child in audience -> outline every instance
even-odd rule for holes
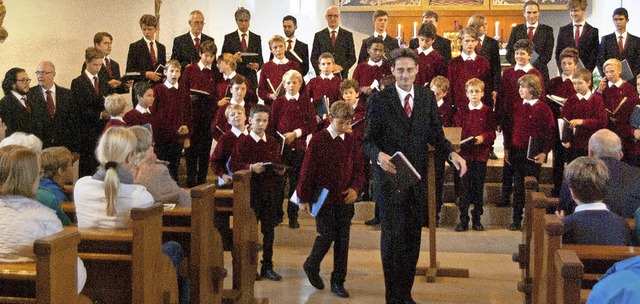
[[[133,91],[133,95],[137,101],[136,107],[125,114],[123,118],[127,125],[141,125],[152,124],[152,115],[150,109],[154,102],[154,96],[152,87],[149,83],[145,82],[139,82],[134,85]]]
[[[218,177],[218,183],[221,187],[230,185],[232,182],[231,173],[228,167],[229,160],[238,140],[249,133],[245,126],[246,120],[245,108],[239,104],[232,104],[225,107],[224,114],[230,127],[230,131],[225,133],[219,139],[210,160],[211,169]]]
[[[249,135],[239,138],[230,160],[229,167],[230,171],[248,170],[252,171],[251,186],[251,205],[260,224],[260,228],[263,235],[263,255],[260,276],[273,281],[279,281],[282,277],[273,270],[273,252],[274,230],[278,223],[277,219],[278,205],[282,205],[282,188],[278,186],[281,182],[281,176],[285,172],[267,167],[264,162],[281,163],[280,151],[281,147],[280,141],[265,132],[269,123],[270,109],[264,105],[255,105],[251,110],[250,116],[252,128]]]
[[[306,94],[300,92],[302,81],[302,76],[298,71],[290,70],[284,74],[283,78],[286,91],[285,95],[278,97],[271,106],[270,120],[269,122],[270,134],[281,141],[285,140],[285,146],[282,154],[282,158],[284,165],[288,166],[287,178],[290,186],[286,197],[290,198],[295,190],[295,186],[298,182],[299,174],[306,148],[306,137],[315,130],[317,122],[314,118],[315,112],[311,102]],[[289,227],[294,229],[299,228],[298,217],[298,206],[289,201],[287,210],[289,221]]]
[[[251,107],[256,103],[249,102],[246,97],[249,83],[243,75],[236,75],[229,83],[229,91],[231,95],[231,98],[226,98],[230,101],[219,107],[214,120],[211,126],[211,132],[219,145],[220,138],[230,130],[231,130],[231,126],[228,120],[228,116],[226,114],[227,107],[231,105],[238,105],[244,108],[245,112],[245,120],[249,115]]]
[[[68,196],[63,189],[64,186],[73,184],[73,155],[66,147],[50,147],[43,150],[40,155],[42,176],[40,177],[38,189],[36,193],[39,202],[55,211],[57,216],[63,225],[67,226],[71,224],[71,220],[61,209],[61,202],[70,200]]]
[[[384,52],[384,41],[380,38],[374,38],[369,40],[367,48],[367,51],[369,58],[367,62],[363,62],[357,65],[353,73],[353,79],[357,81],[360,85],[359,91],[365,95],[363,96],[370,96],[372,93],[373,87],[377,90],[379,90],[381,79],[385,76],[391,74],[391,69],[389,63],[383,60]]]
[[[519,91],[522,101],[514,104],[512,123],[507,133],[512,135],[505,138],[505,163],[510,164],[513,171],[514,191],[513,213],[512,220],[509,230],[520,230],[525,199],[524,176],[534,176],[538,181],[540,176],[540,169],[553,145],[554,133],[556,129],[552,113],[548,105],[540,100],[542,91],[542,82],[540,76],[528,74],[521,77],[518,81]],[[531,141],[540,143],[542,147],[538,153],[529,158],[527,150]]]
[[[331,123],[329,127],[313,136],[304,159],[297,188],[297,192],[300,202],[299,209],[310,212],[311,206],[316,200],[314,196],[318,188],[328,190],[328,194],[316,218],[316,225],[317,235],[310,254],[306,260],[303,267],[311,285],[318,289],[324,289],[324,284],[319,274],[321,261],[334,243],[334,266],[331,278],[331,291],[340,297],[345,298],[349,297],[349,293],[344,287],[344,282],[346,278],[351,220],[354,214],[354,204],[363,182],[363,162],[360,144],[349,132],[354,116],[353,106],[344,101],[338,101],[331,106],[330,113]]]
[[[322,102],[323,97],[329,98],[330,103],[334,102],[340,99],[340,91],[339,89],[342,79],[333,74],[335,59],[331,53],[322,53],[318,60],[318,66],[320,70],[320,74],[310,80],[306,87],[307,94],[313,101],[315,107],[317,108],[319,103]],[[319,123],[322,119],[322,117],[317,117]]]
[[[422,24],[418,33],[418,37],[419,47],[415,51],[418,56],[418,62],[419,70],[416,76],[415,84],[419,86],[425,86],[432,81],[433,78],[437,76],[445,76],[447,73],[447,66],[444,57],[439,53],[432,46],[436,36],[436,28],[432,23],[428,22]]]
[[[277,97],[277,92],[273,92],[279,88],[282,78],[282,77],[287,71],[292,70],[301,71],[299,63],[297,61],[291,60],[285,57],[285,40],[282,36],[276,35],[268,41],[270,50],[274,57],[262,66],[260,74],[260,79],[258,85],[258,95],[266,105],[270,106]]]
[[[179,86],[178,82],[181,67],[178,61],[174,60],[170,60],[167,64],[165,70],[165,74],[167,78],[164,84],[158,85],[153,88],[155,99],[150,111],[158,118],[153,130],[158,158],[169,162],[168,166],[170,174],[174,180],[178,181],[178,171],[183,147],[189,145],[189,141],[188,137],[191,129],[191,104],[189,98],[189,90],[184,86]]]
[[[459,113],[456,117],[459,121],[455,124],[462,126],[462,131],[461,136],[462,140],[473,137],[470,144],[461,145],[461,150],[460,155],[464,158],[467,163],[467,173],[462,177],[463,195],[458,206],[460,214],[460,223],[456,226],[455,230],[459,232],[468,230],[469,216],[469,207],[472,203],[475,208],[471,211],[472,229],[475,231],[483,231],[484,229],[481,223],[481,217],[483,210],[484,183],[486,175],[486,167],[490,148],[491,148],[496,137],[495,130],[495,119],[493,109],[483,104],[481,100],[484,94],[484,83],[480,80],[476,78],[471,78],[465,85],[466,92],[469,102],[467,109],[461,109]]]
[[[126,102],[123,96],[118,94],[113,94],[105,97],[105,109],[110,116],[110,119],[105,126],[103,133],[109,128],[115,126],[126,126],[123,116],[125,112]]]

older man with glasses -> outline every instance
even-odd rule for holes
[[[343,79],[347,79],[349,69],[356,63],[356,57],[353,36],[351,32],[345,29],[340,27],[340,10],[335,6],[330,6],[325,13],[325,18],[327,22],[327,28],[320,31],[315,34],[313,44],[311,56],[311,63],[317,76],[319,73],[318,60],[321,54],[327,52],[332,54],[335,58],[334,73],[339,73]]]
[[[173,43],[171,58],[179,61],[183,70],[190,64],[196,64],[200,59],[198,48],[200,44],[206,41],[214,41],[214,38],[211,37],[202,33],[205,22],[204,16],[202,12],[198,10],[194,10],[190,14],[189,24],[190,28],[189,32],[174,38]]]
[[[30,102],[26,96],[29,91],[29,84],[31,80],[28,76],[27,72],[22,68],[14,67],[6,72],[5,77],[2,83],[2,87],[5,96],[0,101],[0,117],[7,127],[6,136],[10,136],[13,132],[36,133],[37,127],[33,117],[33,110]]]

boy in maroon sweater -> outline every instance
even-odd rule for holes
[[[458,123],[462,128],[461,139],[473,138],[470,144],[461,145],[461,150],[460,155],[464,158],[467,163],[467,172],[462,178],[463,195],[458,206],[460,214],[460,223],[456,226],[455,230],[459,232],[468,230],[469,216],[469,207],[472,203],[475,208],[471,211],[472,219],[472,229],[475,231],[483,231],[484,229],[481,223],[481,216],[483,213],[483,205],[484,183],[486,175],[486,166],[489,151],[496,137],[495,130],[495,121],[493,109],[483,104],[481,100],[484,94],[484,83],[476,78],[468,80],[465,85],[466,93],[469,100],[468,108],[460,110],[460,114],[456,116]]]
[[[149,83],[145,82],[139,82],[134,85],[133,94],[138,101],[136,107],[127,112],[123,117],[126,124],[130,126],[152,124],[152,116],[149,108],[153,105],[154,101],[154,96],[152,87]]]
[[[258,96],[263,100],[266,105],[270,106],[277,97],[275,90],[278,88],[282,80],[282,77],[287,71],[292,70],[301,71],[299,63],[296,61],[290,60],[285,57],[285,39],[278,35],[274,35],[269,41],[269,47],[274,57],[271,61],[269,61],[262,66],[260,74],[260,79],[258,85]]]
[[[217,97],[220,98],[217,102],[217,106],[220,107],[230,103],[231,95],[229,91],[230,81],[237,76],[245,77],[236,73],[237,64],[232,54],[225,53],[218,56],[216,64],[218,70],[216,82],[216,89]],[[251,105],[257,104],[258,98],[255,92],[252,88],[249,82],[245,79],[247,88],[246,99]],[[216,136],[215,132],[213,136]]]
[[[248,132],[245,126],[246,116],[244,107],[238,104],[233,104],[226,107],[225,108],[224,114],[230,126],[230,131],[221,136],[216,146],[210,159],[211,168],[218,178],[218,183],[220,187],[226,186],[232,183],[232,175],[227,166],[232,153],[238,140],[243,136],[247,135]]]
[[[329,100],[332,103],[340,99],[341,94],[339,88],[342,80],[339,76],[339,74],[333,74],[334,64],[335,60],[331,53],[322,53],[318,60],[318,66],[320,70],[320,74],[310,80],[305,89],[308,96],[312,99],[315,107],[322,99],[325,95]],[[321,121],[321,116],[317,121]]]
[[[437,76],[446,76],[447,72],[447,66],[444,57],[432,47],[434,41],[436,36],[436,28],[431,22],[422,24],[418,33],[418,37],[419,47],[414,50],[418,57],[418,62],[419,70],[416,76],[415,84],[419,86],[424,86]]]
[[[273,252],[274,230],[278,223],[277,218],[277,210],[282,201],[280,192],[281,176],[284,172],[267,167],[264,163],[269,162],[277,164],[281,163],[280,148],[280,141],[269,135],[265,131],[269,123],[270,112],[267,106],[258,104],[251,108],[251,121],[252,129],[247,136],[239,138],[230,159],[229,168],[232,173],[241,170],[252,170],[251,187],[251,205],[260,224],[260,228],[263,235],[263,257],[260,276],[273,281],[279,281],[282,277],[273,270]]]
[[[363,62],[357,65],[353,74],[353,78],[359,83],[360,87],[359,91],[366,96],[370,96],[375,88],[379,90],[381,79],[387,75],[391,74],[390,65],[383,59],[384,51],[384,41],[380,38],[374,38],[369,41],[367,52],[369,54],[369,58],[367,62]]]
[[[110,115],[110,119],[105,126],[103,133],[109,128],[115,126],[125,126],[127,125],[123,118],[123,114],[125,113],[126,102],[122,96],[117,94],[113,94],[105,97],[105,108],[106,112]]]
[[[331,291],[340,297],[349,297],[349,293],[344,287],[347,270],[349,242],[351,220],[354,214],[354,202],[363,183],[363,160],[359,142],[349,133],[354,115],[353,107],[344,101],[338,101],[331,106],[330,113],[331,125],[326,129],[317,133],[312,137],[302,166],[300,179],[297,185],[297,193],[300,201],[299,208],[304,211],[310,211],[310,204],[314,203],[316,199],[314,195],[318,189],[328,189],[328,194],[316,218],[316,229],[318,233],[310,254],[303,266],[311,285],[318,289],[324,289],[324,284],[319,274],[321,261],[334,243],[334,267],[331,277]]]
[[[519,91],[522,101],[514,105],[512,124],[508,133],[511,137],[505,137],[505,162],[509,163],[513,171],[514,187],[514,195],[512,223],[507,229],[512,230],[520,230],[525,199],[524,176],[534,176],[538,181],[541,166],[546,160],[546,156],[553,146],[554,134],[556,130],[552,112],[547,104],[540,100],[542,89],[542,82],[540,77],[536,75],[524,75],[518,81]],[[530,141],[542,141],[542,151],[534,156],[532,160],[527,158],[527,151]]]
[[[219,141],[221,136],[226,133],[232,128],[228,121],[228,117],[226,114],[226,108],[231,105],[239,105],[245,109],[245,117],[249,117],[250,109],[255,103],[248,101],[246,97],[249,83],[245,77],[241,75],[236,75],[229,83],[229,90],[231,97],[225,99],[229,100],[223,105],[218,107],[215,118],[211,125],[211,132],[215,140]]]
[[[290,187],[286,197],[290,198],[295,190],[295,186],[298,182],[300,170],[303,161],[306,148],[306,137],[315,130],[317,122],[315,118],[315,111],[308,96],[300,92],[302,81],[302,76],[298,71],[290,70],[283,75],[284,85],[286,91],[285,95],[278,97],[271,106],[271,110],[269,126],[271,135],[286,142],[282,156],[283,162],[289,168],[287,175]],[[289,221],[289,227],[294,229],[299,228],[298,217],[298,206],[289,201],[287,210]]]
[[[154,86],[153,91],[155,96],[151,111],[157,118],[153,127],[153,133],[158,159],[168,161],[168,168],[171,175],[177,182],[178,179],[178,170],[183,147],[190,145],[188,136],[191,129],[191,105],[188,88],[184,86],[179,86],[178,80],[180,76],[180,72],[181,66],[177,60],[170,60],[166,65],[164,72],[167,78],[165,83]]]

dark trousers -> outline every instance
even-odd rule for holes
[[[180,164],[180,158],[182,153],[183,145],[179,143],[169,142],[157,142],[155,147],[156,149],[158,159],[170,162],[167,166],[170,174],[172,178],[176,181],[178,181],[178,176]]]
[[[468,223],[469,219],[469,207],[472,203],[475,207],[471,212],[474,225],[475,224],[479,224],[481,215],[483,214],[483,205],[484,185],[486,174],[486,169],[487,163],[484,161],[469,161],[467,164],[467,172],[462,178],[463,194],[459,204],[460,220],[461,223]]]
[[[347,272],[349,241],[351,220],[354,214],[354,204],[349,205],[324,205],[316,218],[316,228],[318,235],[315,240],[310,254],[305,262],[306,266],[315,273],[319,272],[321,263],[323,259],[333,243],[334,255],[333,271],[331,275],[331,281],[334,282],[344,283]]]
[[[263,250],[262,269],[273,269],[273,256],[274,230],[277,225],[277,196],[278,198],[277,191],[270,191],[263,189],[256,189],[252,183],[251,200],[251,206],[254,210],[257,219],[260,223],[260,227],[263,238]]]
[[[511,204],[511,195],[513,192],[513,170],[511,165],[505,161],[503,165],[502,178],[502,201],[503,205],[507,206]]]
[[[421,236],[421,217],[418,211],[421,203],[411,198],[412,188],[404,192],[389,195],[386,200],[379,202],[381,221],[381,253],[385,284],[385,296],[387,304],[411,300],[411,291],[414,281],[420,248]]]
[[[184,152],[186,153],[187,183],[188,187],[193,187],[205,183],[209,168],[210,151],[212,142],[212,135],[206,136],[203,135],[198,137],[192,138],[190,147]]]
[[[525,202],[525,191],[524,178],[527,176],[533,176],[539,181],[541,166],[526,158],[526,149],[520,149],[514,148],[509,151],[509,158],[513,172],[514,188],[513,213],[512,218],[514,223],[521,223],[523,216],[523,210]]]
[[[555,144],[553,150],[553,168],[552,172],[553,180],[553,185],[552,196],[557,197],[559,193],[563,180],[564,167],[565,161],[567,161],[569,155],[569,151],[563,147],[560,140],[558,139]]]
[[[292,196],[297,186],[300,174],[302,163],[304,158],[305,150],[299,149],[290,149],[287,147],[285,147],[282,158],[283,160],[283,164],[289,167],[286,173],[286,178],[288,179],[288,183],[289,187],[286,196],[287,200]],[[299,207],[294,203],[289,201],[288,203],[287,212],[289,221],[297,220]],[[280,203],[280,208],[282,208],[282,203]]]
[[[446,169],[445,166],[445,162],[448,163],[453,173],[454,189],[455,198],[460,197],[460,181],[459,172],[455,168],[452,162],[448,161],[448,155],[441,155],[441,153],[436,153],[434,159],[435,182],[436,204],[436,218],[438,222],[440,218],[440,213],[442,208],[443,202],[443,192]],[[424,223],[428,223],[428,212],[424,219]]]

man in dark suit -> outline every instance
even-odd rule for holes
[[[33,117],[33,110],[30,102],[27,96],[29,89],[29,84],[30,80],[25,70],[17,67],[11,69],[6,72],[5,77],[2,83],[2,87],[5,96],[0,101],[0,117],[6,126],[6,137],[15,132],[34,133],[37,137],[37,126]]]
[[[72,80],[71,87],[72,96],[75,109],[78,116],[78,124],[82,126],[80,136],[81,147],[79,148],[80,156],[79,172],[80,176],[91,175],[95,172],[98,164],[94,154],[95,148],[99,137],[110,117],[104,107],[104,97],[114,92],[105,79],[100,79],[99,72],[102,67],[104,55],[101,51],[94,47],[89,47],[85,53],[85,57],[86,69],[76,78]]]
[[[391,60],[392,73],[396,78],[396,84],[372,96],[367,105],[367,118],[363,143],[363,151],[375,164],[373,198],[380,207],[381,225],[381,254],[385,280],[385,291],[386,303],[414,303],[411,294],[420,248],[422,216],[426,212],[424,203],[427,199],[427,184],[424,180],[406,189],[397,189],[393,180],[396,168],[390,160],[392,154],[401,151],[422,177],[426,177],[428,163],[427,152],[428,144],[435,146],[439,153],[447,154],[462,175],[466,170],[466,162],[452,150],[451,143],[445,138],[434,95],[429,89],[413,85],[417,72],[417,57],[411,49],[399,49],[392,52]]]
[[[432,45],[433,48],[444,57],[447,65],[452,60],[451,49],[451,41],[436,34],[436,37]],[[422,16],[422,22],[423,24],[428,22],[433,24],[437,29],[437,24],[439,19],[439,15],[435,11],[431,10],[426,10]],[[409,44],[409,48],[413,49],[417,49],[419,46],[418,38],[411,39]]]
[[[141,18],[139,23],[143,34],[143,38],[136,42],[130,44],[128,52],[127,61],[126,72],[139,72],[141,76],[151,81],[153,85],[161,83],[163,69],[157,69],[160,65],[164,66],[166,63],[166,49],[164,45],[155,40],[155,35],[157,28],[157,21],[155,16],[149,14],[145,14]]]
[[[538,55],[537,59],[531,63],[543,76],[546,88],[548,85],[549,79],[549,71],[547,65],[552,58],[554,45],[554,39],[553,30],[550,26],[538,23],[539,15],[539,3],[530,0],[525,3],[523,7],[524,16],[527,23],[517,25],[512,30],[508,41],[506,58],[511,65],[515,65],[515,53],[514,46],[517,41],[521,39],[528,39],[534,43],[534,54]]]
[[[214,41],[213,38],[202,33],[203,27],[205,23],[204,20],[204,16],[202,12],[198,10],[195,10],[190,13],[189,25],[191,29],[189,32],[174,38],[172,50],[171,59],[179,61],[183,72],[187,65],[198,63],[200,59],[198,48],[200,44],[206,41]]]
[[[222,49],[222,53],[229,53],[233,54],[237,62],[237,67],[236,72],[241,75],[245,76],[249,81],[253,90],[257,89],[257,72],[263,64],[263,59],[261,41],[261,37],[249,30],[251,14],[247,9],[240,7],[235,13],[235,20],[238,27],[238,30],[225,35]],[[243,53],[252,54],[243,56]]]
[[[297,29],[297,19],[290,15],[288,15],[283,18],[282,24],[286,39],[286,43],[285,48],[286,48],[285,57],[290,60],[298,62],[300,66],[303,78],[308,72],[309,70],[309,56],[308,45],[303,42],[298,40],[295,36],[295,32]],[[274,56],[271,53],[269,60],[272,60]]]
[[[627,32],[626,27],[629,20],[627,10],[624,8],[617,8],[613,14],[613,23],[616,28],[614,33],[604,36],[601,41],[598,54],[598,68],[603,78],[604,76],[603,65],[606,60],[611,58],[615,58],[621,61],[626,59],[632,71],[632,77],[640,73],[640,38]],[[631,79],[624,79],[628,81]]]
[[[558,70],[561,71],[561,65],[560,54],[564,49],[569,47],[578,49],[579,53],[579,57],[587,70],[593,71],[597,64],[597,60],[599,37],[599,31],[585,21],[584,17],[587,4],[587,0],[571,0],[567,5],[573,22],[561,27],[560,27],[557,38],[555,54]]]
[[[63,146],[74,152],[78,152],[79,146],[78,138],[76,129],[78,125],[77,118],[77,109],[73,103],[71,91],[68,89],[57,85],[54,81],[56,74],[55,66],[52,62],[44,61],[37,66],[36,74],[39,85],[32,87],[29,91],[28,98],[33,108],[33,117],[38,126],[40,137],[43,143],[43,148],[55,146]]]
[[[94,35],[94,46],[105,54],[103,65],[99,73],[100,79],[106,79],[111,87],[113,88],[115,93],[123,94],[127,93],[133,84],[133,79],[123,83],[121,80],[121,76],[119,63],[109,57],[112,50],[112,45],[113,39],[112,35],[106,32],[99,32]],[[83,63],[81,74],[86,68],[86,63]]]
[[[383,10],[376,10],[373,15],[373,22],[375,30],[373,35],[367,38],[363,39],[362,45],[359,54],[357,63],[367,62],[369,55],[367,51],[373,39],[378,38],[382,39],[384,44],[384,50],[385,60],[389,60],[391,52],[399,47],[398,41],[389,35],[387,34],[386,30],[388,22],[388,13]]]
[[[327,52],[332,54],[335,58],[334,73],[340,73],[342,79],[347,79],[349,70],[356,62],[355,50],[353,36],[351,32],[345,29],[340,27],[340,10],[335,6],[330,6],[325,13],[325,17],[328,27],[320,31],[315,34],[313,44],[311,56],[311,63],[317,76],[319,73],[318,60],[321,54]]]

